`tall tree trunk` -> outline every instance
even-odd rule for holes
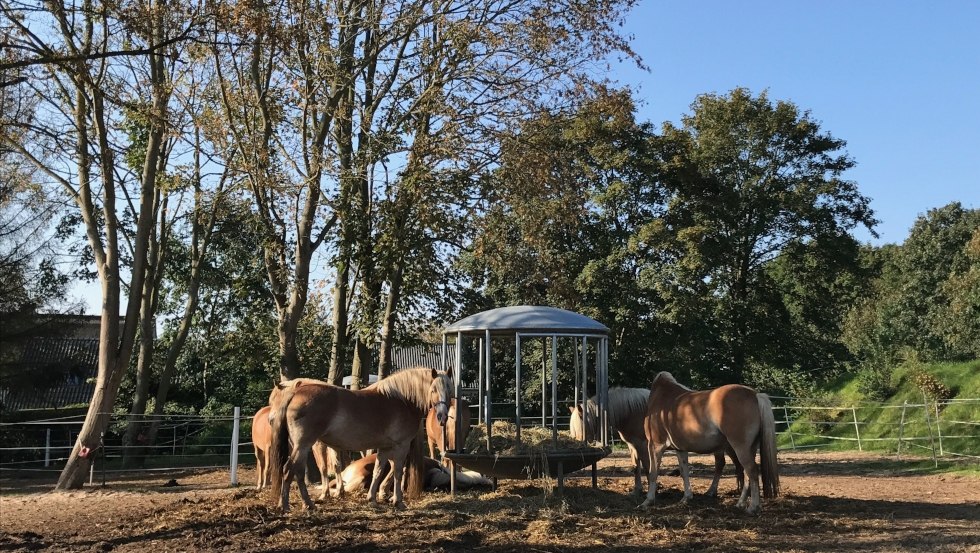
[[[392,373],[393,369],[392,355],[394,334],[397,323],[397,306],[400,299],[403,274],[403,263],[401,259],[396,262],[396,266],[389,283],[389,289],[382,324],[379,348],[378,375],[379,381]]]

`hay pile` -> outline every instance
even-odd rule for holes
[[[589,449],[591,445],[575,439],[566,431],[558,430],[557,448],[552,440],[552,429],[538,426],[521,428],[521,443],[516,442],[516,425],[508,421],[497,420],[492,423],[491,442],[493,453],[500,455],[525,455],[553,451]],[[489,453],[486,442],[486,435],[484,425],[474,425],[467,437],[465,444],[466,452],[472,454],[485,454]]]

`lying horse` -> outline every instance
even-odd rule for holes
[[[341,478],[334,482],[333,486],[343,486],[344,492],[349,492],[366,489],[372,481],[377,455],[371,454],[349,464],[341,473]],[[429,490],[444,488],[449,485],[450,477],[448,470],[437,461],[432,458],[426,457],[424,461],[425,476],[424,481],[424,489]],[[483,485],[488,486],[492,485],[491,481],[480,474],[472,471],[457,471],[457,487],[464,488]],[[380,487],[380,493],[390,494],[391,490],[391,481],[387,467],[383,467],[382,474],[383,481]]]
[[[256,412],[253,418],[251,433],[253,446],[257,463],[256,467],[257,479],[256,489],[261,490],[270,483],[270,466],[268,462],[268,453],[271,443],[270,406],[264,406]],[[312,447],[313,456],[321,476],[321,500],[327,496],[329,476],[328,472],[331,467],[335,468],[335,474],[340,460],[339,470],[343,468],[349,461],[348,457],[337,458],[334,451],[318,440]]]
[[[378,458],[368,496],[369,502],[376,502],[382,466],[392,462],[395,485],[392,501],[397,508],[404,508],[402,481],[407,457],[410,496],[420,493],[422,487],[421,448],[416,446],[420,420],[430,407],[435,407],[438,422],[445,424],[453,391],[451,374],[428,368],[403,369],[363,390],[351,390],[307,379],[299,379],[278,384],[271,400],[272,441],[270,449],[271,481],[273,493],[279,496],[283,511],[289,511],[289,489],[294,476],[306,509],[314,508],[305,484],[303,459],[317,439],[337,450],[350,451],[378,449]]]
[[[646,508],[655,504],[658,469],[663,453],[668,449],[676,450],[684,485],[684,503],[693,497],[689,480],[688,452],[722,454],[729,449],[733,450],[742,466],[749,485],[743,488],[736,506],[743,507],[752,515],[760,512],[759,479],[761,474],[763,493],[766,498],[777,497],[779,490],[778,464],[776,458],[775,425],[769,397],[743,385],[728,385],[705,391],[693,391],[681,385],[668,372],[661,372],[653,379],[644,425],[651,462],[648,473],[648,486],[647,498],[639,507]],[[713,493],[717,490],[718,472],[709,491]],[[760,452],[761,471],[754,458],[757,448]],[[746,507],[746,499],[751,492],[751,499]]]
[[[461,441],[465,442],[471,428],[471,415],[468,402],[460,398],[452,400],[448,414],[448,422],[442,426],[438,421],[436,412],[434,408],[430,408],[425,423],[429,453],[429,457],[435,459],[435,450],[437,447],[445,463],[445,455],[447,448],[444,443],[444,428],[448,437],[448,450],[455,450],[456,444],[455,434],[456,430],[456,417],[458,411],[462,430]],[[457,405],[461,406],[457,412]]]
[[[609,423],[627,445],[634,468],[634,493],[638,496],[642,494],[642,485],[641,474],[648,473],[650,460],[647,440],[644,428],[644,422],[650,390],[643,388],[627,388],[615,387],[608,390],[609,401],[608,410]],[[575,439],[585,441],[595,440],[598,435],[598,408],[595,395],[587,401],[584,411],[580,404],[570,408],[570,432]],[[726,462],[724,452],[715,452],[715,477],[707,495],[716,496],[718,484]],[[732,449],[726,448],[736,468],[737,492],[741,492],[744,484],[742,473],[743,469]]]

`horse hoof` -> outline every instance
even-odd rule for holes
[[[637,510],[647,511],[656,504],[646,501],[645,501],[637,506],[636,509]]]
[[[393,503],[393,508],[396,510],[406,510],[406,506],[404,502],[398,501],[400,502]]]

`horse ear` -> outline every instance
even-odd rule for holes
[[[436,368],[431,368],[431,373],[432,379],[435,379],[439,377],[438,372]]]
[[[279,383],[275,383],[275,387],[280,390],[280,391],[285,389],[288,386],[283,382],[277,382]]]
[[[570,413],[574,414],[576,412],[577,408],[577,406],[568,406]]]

